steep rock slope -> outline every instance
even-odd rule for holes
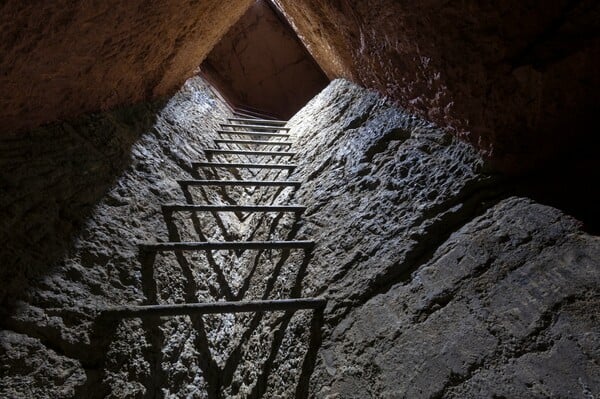
[[[600,274],[600,239],[583,233],[578,222],[557,210],[511,194],[500,179],[484,174],[482,161],[468,144],[462,143],[437,128],[394,107],[374,93],[338,79],[291,120],[292,132],[299,136],[299,176],[306,180],[296,198],[310,205],[300,234],[318,241],[304,280],[306,294],[321,294],[330,299],[310,387],[310,395],[321,398],[474,397],[587,397],[600,391],[598,306]]]
[[[192,397],[196,398],[273,396],[292,397],[298,386],[305,386],[309,373],[301,371],[314,323],[304,321],[307,312],[226,315],[124,320],[109,323],[96,317],[100,309],[113,305],[281,298],[301,295],[301,281],[308,261],[294,250],[163,253],[148,257],[137,245],[149,241],[250,240],[293,239],[299,227],[296,214],[169,213],[160,207],[164,204],[193,202],[197,204],[267,204],[289,195],[290,188],[265,190],[181,187],[175,180],[188,178],[229,179],[282,179],[287,172],[218,171],[191,167],[193,161],[208,160],[203,148],[214,147],[214,132],[230,113],[200,78],[192,79],[169,102],[86,116],[77,121],[38,129],[26,136],[55,138],[57,147],[45,154],[33,140],[8,139],[3,142],[17,153],[33,147],[43,162],[42,169],[13,166],[11,180],[17,183],[24,170],[28,181],[40,190],[27,206],[52,201],[57,212],[43,219],[44,207],[29,216],[17,214],[10,220],[27,224],[20,237],[29,229],[58,237],[47,246],[49,260],[40,253],[29,255],[37,270],[22,270],[28,263],[9,254],[26,254],[35,242],[13,239],[3,273],[9,277],[21,272],[19,291],[9,291],[10,306],[3,304],[0,337],[0,397],[86,398],[159,397]],[[79,147],[87,152],[106,150],[106,156],[83,163],[75,156],[71,174],[46,180],[48,170],[59,169],[64,158],[71,158]],[[71,225],[70,203],[89,211],[74,218],[82,225],[68,227],[76,237],[72,243],[54,225]],[[19,194],[25,185],[15,184],[11,192]],[[90,140],[88,147],[77,146],[78,140]],[[17,223],[8,227],[6,237],[16,229]]]

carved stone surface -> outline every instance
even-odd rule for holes
[[[118,105],[134,103],[172,94],[191,76],[211,49],[251,4],[252,0],[240,0],[224,2],[220,0],[149,2],[143,0],[88,2],[57,1],[38,3],[9,0],[0,5],[0,88],[3,94],[0,100],[0,133],[29,130],[41,124],[74,117],[85,112],[107,110]]]
[[[300,136],[299,174],[305,181],[296,198],[309,205],[299,237],[312,237],[317,243],[304,283],[307,294],[322,294],[331,300],[325,315],[325,326],[310,387],[310,397],[326,398],[553,397],[590,397],[600,392],[598,360],[600,340],[599,323],[600,239],[582,232],[580,223],[554,209],[511,194],[509,187],[481,171],[481,162],[474,150],[438,129],[389,105],[375,94],[345,81],[335,81],[291,120],[292,132]]]
[[[15,307],[4,307],[0,336],[0,397],[126,397],[161,396],[213,398],[217,397],[417,398],[464,397],[592,397],[599,393],[600,239],[582,232],[580,223],[558,210],[515,195],[499,178],[487,175],[477,150],[446,132],[395,107],[379,95],[343,80],[335,80],[290,121],[298,169],[288,178],[304,182],[296,192],[289,188],[282,192],[223,188],[181,190],[176,178],[262,178],[249,172],[194,171],[189,163],[206,159],[202,147],[212,147],[213,131],[228,112],[199,79],[194,79],[166,104],[133,113],[150,118],[150,126],[107,114],[93,115],[71,126],[69,137],[96,137],[99,128],[108,142],[115,140],[107,125],[131,131],[131,160],[122,164],[112,183],[86,166],[89,186],[99,175],[107,193],[81,197],[96,204],[68,251],[60,250],[57,262],[44,264],[40,256],[36,277],[17,294]],[[93,325],[94,309],[110,305],[315,297],[329,299],[323,315],[312,312],[224,315],[122,321],[114,325]],[[160,254],[154,258],[141,256],[136,243],[149,241],[240,240],[283,240],[315,240],[315,250]],[[300,204],[308,207],[301,219],[291,214],[164,214],[159,205],[192,200],[196,203],[253,203]],[[42,168],[39,175],[27,175],[41,193],[52,199],[54,185],[44,185],[47,174]],[[67,147],[39,154],[51,165],[70,151]],[[56,200],[56,215],[48,219],[60,224],[70,205]],[[45,222],[35,214],[19,217],[34,229]],[[287,172],[266,171],[265,179],[285,179]],[[54,137],[55,126],[31,134]],[[17,258],[8,272],[23,266]],[[73,182],[85,179],[75,173]]]
[[[289,18],[309,50],[330,78],[343,77],[387,95],[411,112],[451,129],[483,151],[504,170],[522,171],[559,152],[583,137],[592,136],[599,101],[600,75],[597,71],[600,60],[600,6],[595,0],[569,1],[512,0],[499,3],[473,3],[439,1],[377,0],[275,0]]]

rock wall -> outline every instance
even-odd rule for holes
[[[598,108],[600,49],[599,32],[600,6],[593,0],[544,2],[539,0],[523,1],[506,1],[499,4],[479,4],[437,1],[420,2],[376,0],[369,1],[347,0],[332,1],[316,0],[274,0],[290,20],[309,50],[330,78],[343,77],[387,95],[411,112],[452,129],[482,150],[504,170],[521,172],[552,156],[591,131]]]
[[[3,1],[0,7],[0,89],[3,94],[0,103],[0,133],[31,129],[44,123],[72,117],[90,111],[106,110],[121,104],[130,104],[174,93],[195,70],[211,49],[251,4],[252,0],[240,0],[235,2],[178,0],[166,2],[137,0],[133,1],[71,2],[66,0],[41,3],[11,1]]]
[[[42,273],[68,249],[72,239],[88,218],[97,202],[114,183],[115,178],[130,164],[132,147],[139,137],[153,127],[161,102],[117,109],[105,114],[88,115],[74,121],[59,123],[27,132],[14,132],[0,137],[0,184],[2,188],[0,199],[0,238],[3,244],[0,254],[0,277],[4,283],[0,288],[0,303],[11,302],[14,294],[22,291],[26,281]]]
[[[2,321],[0,337],[0,396],[17,397],[272,397],[362,398],[401,397],[590,397],[598,394],[600,331],[598,324],[600,239],[582,232],[580,223],[556,209],[513,194],[511,186],[498,176],[489,175],[477,150],[448,133],[396,107],[377,94],[343,80],[335,80],[289,122],[299,167],[289,178],[304,181],[298,191],[182,190],[174,180],[183,177],[251,178],[252,174],[192,170],[189,162],[205,158],[201,147],[212,147],[210,131],[229,113],[196,79],[155,113],[153,125],[132,144],[132,161],[93,210],[70,252],[42,277],[31,283]],[[93,324],[95,309],[109,304],[229,300],[321,296],[330,300],[324,312],[221,315],[123,321],[112,325]],[[318,245],[311,251],[280,251],[168,254],[146,257],[138,253],[137,242],[152,240],[255,240],[260,239],[314,239]],[[298,203],[309,207],[302,218],[291,215],[165,214],[160,204],[192,201],[196,203]],[[272,180],[286,176],[269,174]]]
[[[138,244],[149,241],[240,240],[282,239],[293,236],[297,230],[295,215],[169,214],[160,205],[171,203],[270,203],[278,193],[285,197],[286,191],[227,190],[222,188],[183,189],[175,180],[195,177],[216,178],[215,172],[192,169],[191,162],[207,159],[201,149],[214,146],[212,139],[218,124],[231,114],[200,79],[195,78],[167,103],[89,116],[73,124],[47,127],[31,133],[33,139],[49,136],[59,145],[43,159],[49,169],[59,169],[63,158],[70,158],[80,142],[67,146],[57,137],[82,138],[94,149],[94,137],[105,137],[98,145],[101,150],[114,141],[115,153],[131,155],[119,165],[122,171],[112,170],[114,180],[99,180],[101,168],[90,158],[90,166],[73,162],[82,175],[70,174],[54,182],[42,168],[39,175],[28,169],[28,178],[40,192],[32,204],[57,195],[53,190],[67,192],[53,202],[58,214],[47,213],[53,224],[71,223],[64,215],[70,210],[72,185],[86,193],[76,207],[93,206],[70,246],[61,232],[45,226],[44,207],[28,218],[26,212],[15,218],[28,226],[28,230],[47,229],[61,244],[55,261],[38,256],[39,268],[17,292],[9,291],[13,303],[3,304],[0,337],[0,397],[96,398],[149,397],[243,397],[263,395],[266,389],[289,398],[297,388],[294,381],[307,379],[296,372],[308,345],[309,326],[299,325],[294,314],[253,315],[249,314],[167,319],[126,320],[115,324],[102,322],[96,317],[100,308],[112,305],[280,298],[300,295],[300,281],[307,262],[288,261],[291,253],[279,251],[169,254],[148,258],[138,250]],[[4,265],[3,276],[10,277],[26,264],[21,258]],[[42,147],[17,135],[18,140],[5,139],[5,143],[25,149]],[[14,255],[28,254],[32,242],[13,240]],[[225,178],[261,178],[247,172],[233,173],[219,172]],[[13,167],[13,180],[23,171]],[[24,185],[12,188],[11,193],[18,194]],[[128,146],[121,144],[121,137],[129,137]],[[276,172],[271,173],[272,179],[283,178]],[[114,160],[107,155],[103,160],[109,164]],[[299,358],[286,362],[290,354]],[[296,328],[285,328],[293,322]]]
[[[327,85],[329,81],[282,16],[278,15],[272,6],[265,1],[256,1],[213,49],[202,65],[202,69],[235,107],[249,107],[266,112],[282,119],[289,119],[313,97]]]
[[[150,368],[139,357],[146,344],[143,334],[133,334],[130,352],[122,347],[126,341],[118,340],[106,361],[107,366],[117,363],[114,374],[103,371],[106,346],[95,339],[89,311],[110,303],[135,303],[145,300],[137,246],[140,242],[166,238],[167,228],[160,212],[161,203],[181,201],[181,192],[174,179],[191,175],[190,161],[202,158],[201,147],[207,146],[219,119],[229,114],[228,109],[213,96],[203,81],[197,78],[188,82],[177,95],[167,102],[128,107],[106,113],[89,115],[73,122],[52,125],[27,133],[2,138],[2,148],[13,156],[2,160],[3,203],[2,249],[3,307],[0,358],[1,368],[0,397],[114,397],[137,396],[146,390],[144,376]],[[133,363],[129,368],[118,366],[129,356]],[[84,311],[61,312],[66,308],[88,309]],[[112,331],[101,330],[110,341]]]
[[[300,169],[296,172],[305,182],[294,199],[310,205],[298,236],[313,238],[317,243],[304,279],[305,295],[325,295],[330,301],[324,315],[324,326],[308,392],[310,397],[335,398],[544,397],[592,397],[600,392],[598,362],[600,335],[598,324],[600,240],[581,231],[581,223],[555,209],[512,194],[512,187],[500,178],[486,174],[474,149],[425,122],[391,106],[379,96],[344,81],[335,81],[291,120],[292,132],[298,135]]]

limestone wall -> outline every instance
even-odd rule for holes
[[[467,3],[442,1],[354,0],[275,0],[293,24],[300,37],[330,78],[342,77],[385,94],[413,113],[449,128],[481,150],[501,168],[508,171],[521,172],[569,149],[569,145],[588,135],[595,123],[592,116],[597,112],[599,75],[596,71],[600,60],[599,23],[600,8],[596,1],[504,1],[500,3]]]
[[[296,172],[305,181],[296,199],[311,204],[298,235],[314,238],[317,243],[304,281],[306,293],[330,298],[308,396],[320,398],[561,397],[587,397],[599,393],[597,360],[600,335],[598,325],[600,240],[581,231],[581,224],[557,210],[514,195],[510,186],[497,177],[486,174],[474,149],[430,124],[390,105],[376,94],[342,80],[336,80],[291,120],[292,132],[299,135],[301,168]]]
[[[106,195],[94,190],[95,201],[67,253],[61,252],[56,262],[42,263],[35,278],[16,295],[16,306],[4,307],[0,338],[0,397],[215,397],[418,398],[503,396],[508,397],[589,397],[598,393],[600,331],[598,327],[600,240],[582,231],[580,222],[560,211],[515,194],[502,178],[488,174],[476,149],[433,125],[397,108],[381,96],[343,80],[335,80],[289,122],[299,167],[289,178],[304,182],[298,191],[268,192],[215,189],[182,191],[175,179],[183,177],[251,178],[249,173],[194,171],[189,163],[206,159],[202,147],[212,147],[212,132],[229,111],[211,95],[201,80],[194,79],[164,105],[137,110],[132,121],[111,113],[84,119],[70,130],[73,140],[110,127],[127,130],[131,159],[123,163],[111,182],[102,180]],[[101,326],[94,324],[94,309],[113,304],[127,304],[286,298],[324,296],[329,302],[324,312],[250,314],[132,320]],[[255,240],[260,239],[314,239],[315,250],[169,254],[141,257],[136,244],[150,240]],[[196,203],[296,203],[309,207],[303,216],[178,214],[169,219],[159,205],[192,200]],[[46,172],[29,177],[34,184],[52,195]],[[60,224],[70,207],[57,200],[57,216],[48,219]],[[27,221],[33,229],[46,221],[34,213]],[[67,128],[63,126],[36,132],[37,137]],[[49,154],[72,154],[68,145]],[[14,259],[10,272],[27,265]],[[93,186],[94,169],[90,167],[88,186]],[[83,180],[74,173],[71,181]]]
[[[173,94],[190,77],[211,49],[252,3],[248,0],[222,2],[217,0],[203,1],[178,0],[165,2],[136,0],[130,1],[74,2],[70,1],[30,2],[4,1],[0,6],[0,89],[3,94],[0,100],[0,132],[25,131],[45,123],[72,118],[85,112],[104,111],[119,105],[135,103]]]

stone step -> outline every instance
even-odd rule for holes
[[[181,211],[204,212],[289,212],[300,213],[305,211],[307,207],[294,205],[204,205],[182,204],[170,204],[161,206],[164,211],[175,212]]]
[[[233,140],[219,139],[215,139],[213,142],[223,144],[244,144],[257,145],[290,146],[294,143],[291,142],[272,141],[256,140]]]
[[[295,164],[269,164],[247,163],[230,163],[208,162],[193,162],[191,167],[198,168],[218,167],[229,168],[236,168],[259,169],[287,169],[291,170],[296,168],[298,166]]]
[[[221,123],[220,126],[223,127],[239,128],[250,129],[271,130],[290,130],[290,128],[285,127],[281,126],[277,126],[255,125],[247,125],[233,124]]]
[[[287,121],[281,120],[258,119],[248,118],[228,118],[228,121],[231,121],[245,123],[266,124],[280,125],[284,125],[287,124]]]
[[[144,252],[185,251],[224,250],[248,250],[271,249],[311,248],[315,245],[313,241],[305,240],[299,240],[297,241],[290,240],[286,241],[233,241],[211,242],[207,241],[199,242],[171,242],[143,243],[139,244],[140,250]]]
[[[170,316],[213,314],[260,312],[291,311],[307,309],[320,310],[325,308],[327,301],[322,298],[293,298],[289,299],[268,300],[220,302],[203,302],[193,303],[137,306],[135,305],[129,305],[110,307],[100,310],[99,317],[109,318],[163,317]]]
[[[283,133],[263,132],[241,131],[221,130],[217,130],[217,133],[221,134],[238,135],[256,136],[271,137],[288,137],[291,135],[288,133]]]
[[[262,180],[211,180],[189,179],[187,180],[177,180],[178,183],[183,186],[242,186],[246,187],[251,186],[260,187],[264,186],[277,187],[283,187],[287,186],[298,187],[303,183],[299,181],[290,181],[278,180],[274,181]]]
[[[262,151],[240,150],[236,150],[214,149],[204,149],[204,152],[208,154],[226,154],[249,155],[274,156],[281,156],[292,157],[298,153],[294,152],[270,151]]]

